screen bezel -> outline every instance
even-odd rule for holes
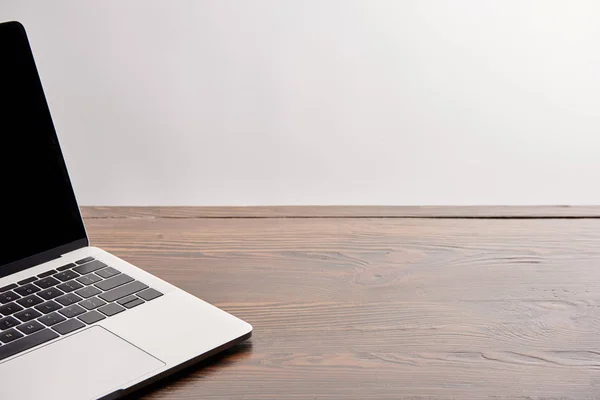
[[[85,227],[66,166],[63,154],[59,144],[58,145],[56,157],[68,183],[66,190],[70,190],[69,194],[73,196],[74,201],[82,231],[83,236],[71,242],[62,244],[55,247],[0,266],[0,278],[7,276],[57,258],[67,253],[89,245],[89,241]],[[20,36],[19,40],[27,47],[26,51],[31,58],[36,76],[31,78],[40,81],[40,94],[46,108],[49,120],[48,122],[50,129],[48,133],[56,138],[57,143],[59,143],[56,132],[50,113],[33,56],[26,32],[22,24],[16,21],[9,21],[11,22],[0,23],[0,31],[5,30],[11,31],[8,36],[13,37]]]
[[[0,278],[22,271],[46,262],[56,259],[69,252],[85,247],[90,246],[87,237],[72,242],[51,249],[4,265],[0,266]]]

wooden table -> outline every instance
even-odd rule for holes
[[[84,208],[85,221],[93,243],[255,325],[254,338],[225,354],[186,371],[137,395],[149,399],[518,399],[599,399],[600,391],[600,207],[485,208],[399,207],[129,208]]]

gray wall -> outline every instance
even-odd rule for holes
[[[600,203],[600,157],[600,1],[369,0],[179,0],[43,1],[5,0],[0,3],[0,18],[21,20],[27,28],[80,202],[84,204],[131,205],[350,204],[575,204]]]

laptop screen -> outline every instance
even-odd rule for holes
[[[0,24],[0,210],[1,216],[0,277],[7,274],[7,265],[82,239],[86,240],[86,235],[42,88],[24,30],[18,22]]]

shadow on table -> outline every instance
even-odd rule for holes
[[[246,358],[252,353],[252,341],[245,341],[235,346],[198,363],[188,367],[135,392],[122,398],[128,400],[138,399],[146,395],[152,394],[158,390],[166,389],[171,385],[176,384],[197,373],[199,378],[207,377],[216,372],[221,368],[226,367]]]

